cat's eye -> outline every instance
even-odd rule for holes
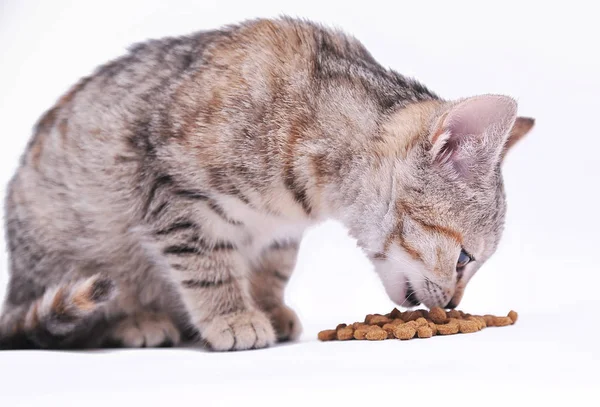
[[[461,251],[458,259],[456,268],[459,269],[463,268],[469,263],[473,260],[472,256],[467,253],[463,248]]]

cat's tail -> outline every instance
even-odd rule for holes
[[[72,338],[74,333],[84,327],[91,317],[108,301],[115,297],[116,287],[114,280],[98,275],[92,277],[48,288],[41,297],[30,303],[5,309],[3,314],[0,318],[0,349],[49,349],[62,348]]]

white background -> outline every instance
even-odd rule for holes
[[[427,341],[325,344],[314,341],[317,331],[340,323],[358,320],[368,313],[387,312],[393,307],[367,260],[338,224],[328,223],[309,231],[303,243],[297,269],[287,292],[288,301],[298,312],[306,328],[301,343],[252,352],[216,354],[193,349],[72,353],[50,352],[0,352],[0,405],[140,405],[191,404],[216,405],[237,402],[248,404],[344,404],[425,402],[433,404],[498,403],[532,397],[538,401],[580,398],[586,404],[598,401],[597,385],[600,354],[596,347],[598,288],[600,284],[598,190],[600,59],[598,49],[599,30],[592,2],[526,2],[392,1],[388,2],[264,1],[132,1],[0,0],[0,192],[2,196],[37,119],[70,85],[102,63],[123,53],[128,45],[149,38],[183,34],[249,18],[288,15],[309,18],[344,29],[359,38],[382,64],[419,79],[447,99],[486,93],[504,93],[518,98],[521,114],[537,118],[536,128],[507,157],[504,172],[509,204],[506,232],[498,251],[471,282],[460,308],[476,313],[503,313],[515,308],[522,315],[517,326],[488,330],[474,335],[437,338]],[[0,251],[0,296],[8,280],[6,252]]]

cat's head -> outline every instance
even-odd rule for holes
[[[517,117],[517,103],[509,97],[485,94],[451,103],[439,102],[403,110],[388,123],[388,127],[405,122],[408,114],[414,126],[407,126],[414,134],[402,134],[404,146],[403,158],[394,164],[397,175],[390,212],[395,215],[391,232],[386,238],[383,250],[375,261],[377,270],[391,299],[401,305],[415,305],[422,303],[428,306],[456,307],[460,301],[466,285],[470,279],[496,249],[503,230],[506,206],[501,170],[503,159],[508,149],[527,133],[534,125],[533,119]]]

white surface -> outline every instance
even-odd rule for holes
[[[285,14],[310,18],[345,29],[364,42],[378,60],[404,74],[416,77],[446,99],[485,93],[505,93],[519,98],[521,114],[537,117],[536,129],[507,157],[505,179],[509,203],[507,226],[500,249],[471,282],[460,308],[476,313],[504,313],[513,307],[523,316],[515,327],[490,329],[474,335],[406,342],[320,344],[313,339],[319,329],[362,318],[366,313],[387,312],[392,306],[366,259],[338,225],[329,223],[312,230],[303,243],[299,263],[287,294],[289,303],[297,310],[305,326],[303,342],[262,351],[216,355],[196,350],[157,350],[77,353],[43,352],[0,352],[0,405],[128,405],[215,404],[237,401],[248,405],[317,403],[372,404],[401,403],[417,395],[430,404],[481,404],[484,396],[491,404],[532,398],[536,401],[582,401],[585,406],[598,401],[597,383],[600,354],[595,345],[596,322],[585,322],[599,306],[600,271],[597,262],[600,224],[598,190],[600,138],[597,117],[600,63],[597,43],[600,33],[591,2],[490,2],[351,2],[299,1],[287,5],[280,1],[68,1],[2,0],[0,8],[0,193],[14,170],[35,121],[72,83],[106,60],[122,54],[128,44],[147,38],[181,34],[253,17]],[[7,281],[5,253],[0,251],[0,295]],[[555,323],[570,316],[575,306],[580,312],[579,323]]]
[[[2,367],[10,371],[0,396],[4,406],[84,405],[91,407],[148,405],[153,406],[190,404],[215,405],[239,403],[243,405],[358,405],[457,405],[538,405],[568,402],[568,405],[597,405],[597,375],[581,373],[598,355],[592,334],[596,327],[584,322],[576,334],[570,324],[558,323],[551,317],[540,315],[524,315],[517,324],[509,328],[490,328],[475,334],[406,341],[320,343],[311,338],[297,344],[279,346],[265,350],[219,354],[191,349],[176,350],[168,349],[150,350],[79,352],[10,352],[2,355]],[[575,347],[573,337],[579,342]]]

